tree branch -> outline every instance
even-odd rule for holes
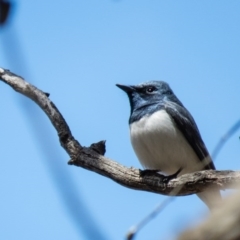
[[[130,168],[123,166],[118,163],[103,156],[105,152],[105,141],[101,141],[93,144],[89,147],[83,147],[73,136],[65,120],[57,108],[49,98],[49,94],[45,93],[29,83],[19,76],[16,75],[7,70],[0,68],[0,79],[18,92],[33,100],[46,114],[57,131],[61,145],[69,155],[71,159],[68,164],[78,166],[105,176],[126,187],[133,189],[168,195],[173,195],[182,196],[197,193],[202,191],[207,187],[212,186],[221,189],[231,188],[234,189],[234,185],[240,183],[240,171],[212,171],[214,170],[202,171],[183,175],[166,183],[163,180],[163,175],[156,173],[150,173],[141,177],[141,170],[132,167]],[[174,189],[178,189],[178,191],[173,192]]]

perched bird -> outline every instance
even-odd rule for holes
[[[189,112],[175,95],[167,83],[162,81],[152,81],[133,86],[129,86],[117,84],[115,85],[127,93],[130,103],[131,111],[129,121],[131,142],[134,150],[140,162],[145,169],[154,170],[161,172],[171,177],[202,170],[215,169],[213,162],[203,141],[197,126],[193,118]],[[197,194],[211,210],[221,199],[220,191],[217,189],[210,188],[205,191]]]

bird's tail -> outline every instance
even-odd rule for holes
[[[200,199],[206,204],[211,211],[216,208],[218,207],[221,202],[222,198],[219,190],[215,188],[209,188],[202,192],[197,194]]]

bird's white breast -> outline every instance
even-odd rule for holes
[[[192,172],[198,170],[198,167],[196,167],[199,161],[196,154],[183,135],[177,128],[173,120],[167,113],[165,110],[161,110],[152,114],[152,115],[141,118],[140,120],[130,124],[130,130],[131,142],[135,152],[139,160],[144,167],[148,169],[156,169],[161,171],[167,174],[172,174],[181,168],[183,168],[182,174],[188,172]]]

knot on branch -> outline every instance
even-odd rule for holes
[[[105,140],[101,140],[103,141],[100,141],[96,143],[94,143],[90,145],[90,149],[96,152],[101,155],[104,155],[106,151],[106,144],[105,146],[106,141]]]
[[[68,132],[60,132],[58,133],[60,141],[63,145],[66,144],[66,143],[68,140],[70,136]]]

